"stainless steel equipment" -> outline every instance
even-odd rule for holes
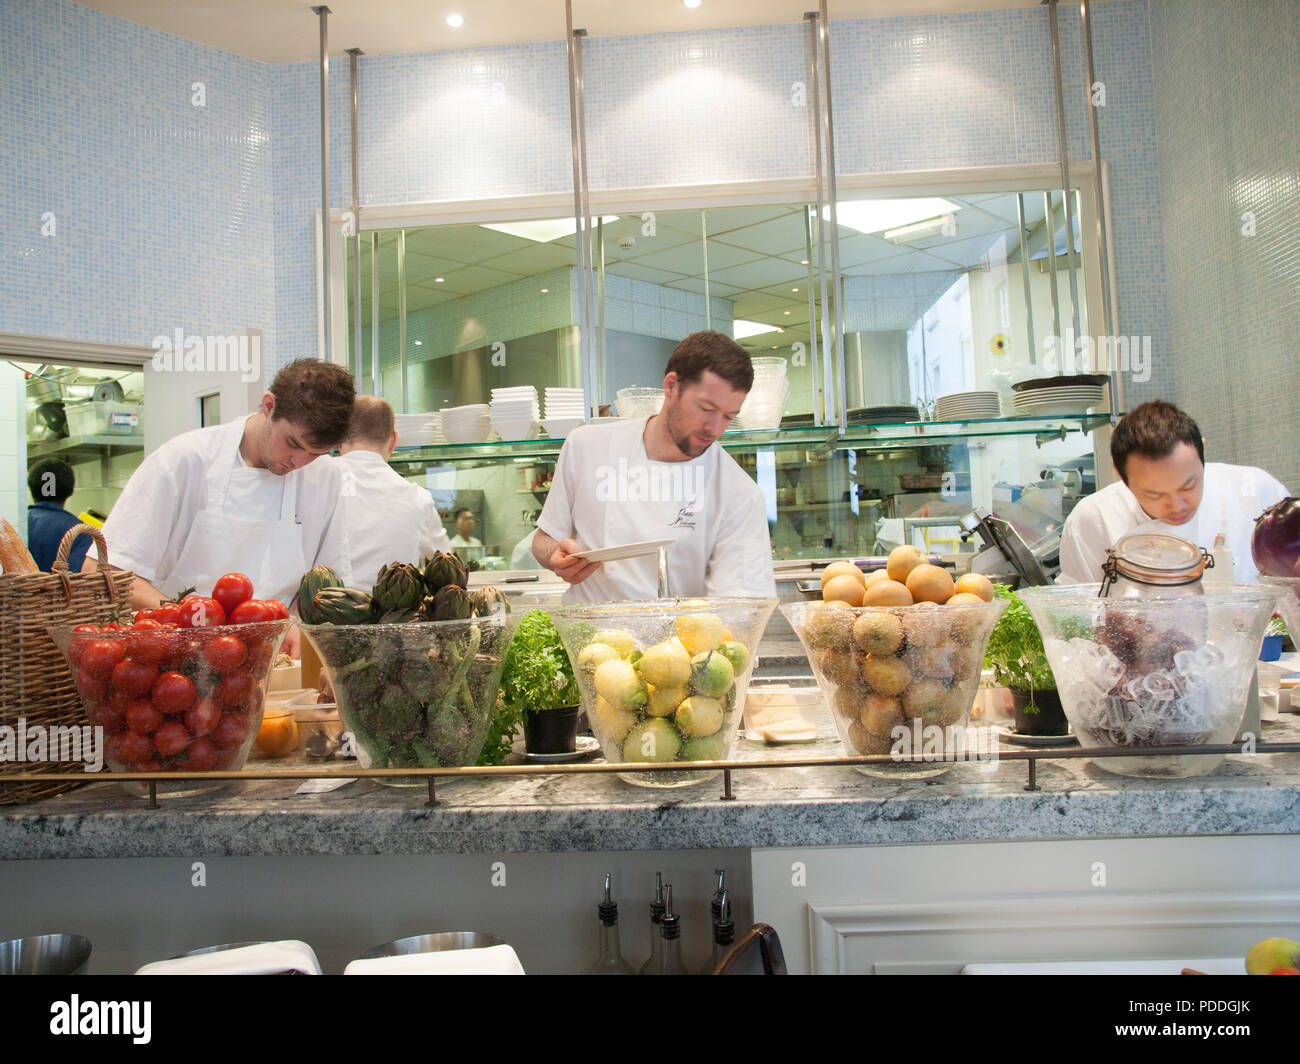
[[[411,936],[378,946],[364,953],[360,960],[444,951],[448,950],[484,948],[507,944],[505,940],[493,934],[480,932],[449,932]]]
[[[1043,564],[1055,552],[1059,552],[1059,536],[1053,537],[1054,541],[1040,545],[1041,560],[1012,526],[1006,521],[985,510],[977,508],[959,521],[964,538],[977,533],[985,545],[972,562],[971,571],[988,575],[1012,571],[1017,575],[1022,586],[1046,585],[1053,582]]]
[[[84,936],[64,934],[49,934],[0,942],[0,975],[83,975],[92,951],[92,943]]]

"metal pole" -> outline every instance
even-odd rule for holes
[[[399,353],[399,364],[401,379],[401,409],[403,414],[408,413],[407,344],[407,302],[405,268],[405,228],[398,231],[397,248],[398,327]]]
[[[371,361],[372,387],[374,395],[379,396],[381,391],[380,380],[379,339],[380,328],[379,311],[378,263],[379,245],[378,232],[371,232],[371,239]]]
[[[1111,400],[1110,424],[1115,425],[1119,419],[1119,412],[1124,409],[1123,382],[1117,368],[1113,365],[1110,372]],[[1109,303],[1111,336],[1117,336],[1120,330],[1118,313],[1117,290],[1114,274],[1114,260],[1113,256],[1108,259],[1107,265],[1109,273]],[[1102,167],[1103,182],[1102,187],[1106,224],[1106,237],[1108,244],[1114,240],[1111,231],[1110,188],[1108,163],[1103,162]]]
[[[605,394],[606,388],[605,372],[606,366],[606,320],[605,289],[606,269],[604,225],[603,218],[597,218],[595,226],[596,238],[593,257],[598,256],[598,267],[595,271],[597,288],[595,294],[597,322],[596,335],[596,368],[597,394]]]
[[[1058,133],[1061,173],[1066,223],[1066,252],[1072,307],[1072,322],[1074,337],[1077,341],[1080,334],[1080,326],[1078,284],[1074,258],[1073,200],[1069,172],[1067,137],[1057,11],[1058,0],[1046,0],[1049,6],[1050,22],[1058,120]]]
[[[354,232],[353,275],[354,282],[353,321],[353,354],[356,392],[360,395],[363,381],[361,347],[361,270],[360,266],[361,234],[359,201],[357,59],[363,52],[358,48],[350,48],[345,52],[349,56],[351,100],[351,164],[352,208]]]
[[[805,253],[808,257],[806,279],[809,313],[809,325],[810,369],[815,386],[820,371],[817,318],[817,279],[812,265],[813,257],[812,246],[813,208],[805,206],[803,213],[805,236]],[[815,387],[814,416],[817,423],[824,422],[824,390],[820,387]],[[816,209],[820,211],[820,192],[819,205]]]
[[[1026,219],[1023,193],[1017,193],[1017,203],[1019,242],[1027,322],[1029,357],[1031,364],[1036,362],[1034,355],[1036,340],[1033,316],[1032,298],[1028,248],[1026,237]]]
[[[580,336],[579,352],[588,419],[598,415],[599,397],[595,391],[592,375],[592,360],[589,356],[591,341],[590,332],[589,245],[586,239],[587,217],[584,194],[585,178],[583,171],[584,154],[581,149],[579,106],[580,88],[577,55],[579,39],[573,25],[572,0],[566,0],[566,41],[568,65],[571,130],[571,148],[574,188],[575,239],[578,255],[579,293],[579,307],[578,312]]]
[[[591,379],[595,382],[596,410],[599,414],[599,401],[601,394],[601,374],[596,365],[597,342],[595,335],[595,285],[594,236],[590,203],[585,123],[585,91],[583,67],[583,40],[587,35],[586,29],[580,28],[574,32],[574,59],[575,63],[578,127],[578,148],[581,165],[581,187],[586,251],[587,271],[583,287],[587,296],[586,311],[586,333],[588,337],[587,348]]]
[[[845,358],[843,339],[843,313],[837,213],[837,187],[834,144],[827,4],[827,0],[820,0],[819,31],[822,73],[825,88],[823,108],[825,132],[831,256],[833,281],[833,319],[837,380],[837,409],[840,434],[844,435],[847,429],[847,404]]]
[[[1096,242],[1098,248],[1102,287],[1103,313],[1106,337],[1114,338],[1117,334],[1117,325],[1112,313],[1110,264],[1111,257],[1108,203],[1103,183],[1103,165],[1100,153],[1097,109],[1092,100],[1092,87],[1095,83],[1089,0],[1081,0],[1081,19],[1086,68],[1086,81],[1085,90],[1090,121],[1091,152],[1094,166],[1094,182],[1097,216]],[[1118,409],[1119,389],[1118,368],[1112,363],[1109,367],[1112,400]],[[1110,356],[1114,356],[1118,347],[1112,342],[1108,348]]]
[[[834,404],[834,382],[831,355],[826,263],[827,259],[825,210],[826,206],[821,125],[819,42],[819,16],[817,12],[807,12],[804,17],[808,21],[810,31],[817,203],[816,222],[818,238],[818,280],[820,292],[821,321],[820,325],[822,339],[821,352],[820,423],[826,423]]]
[[[1054,209],[1050,192],[1044,192],[1045,216],[1045,223],[1047,227],[1047,238],[1050,292],[1051,296],[1053,324],[1053,333],[1059,344],[1061,335],[1059,296],[1055,247],[1055,226]]]
[[[321,152],[322,258],[323,344],[321,357],[330,361],[331,353],[330,261],[329,206],[329,134],[328,111],[328,16],[331,10],[323,4],[310,8],[319,19]]]
[[[710,289],[709,279],[706,210],[702,208],[700,212],[704,290],[705,312],[705,321],[706,329],[712,329]],[[735,330],[733,321],[733,335]]]

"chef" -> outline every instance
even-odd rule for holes
[[[482,548],[482,541],[473,535],[476,528],[476,517],[470,508],[461,506],[454,511],[453,518],[455,533],[450,540],[452,547],[459,548]]]
[[[340,468],[347,536],[351,552],[352,585],[366,590],[373,586],[381,566],[393,562],[417,564],[439,551],[451,553],[451,545],[433,499],[426,489],[402,477],[387,464],[397,443],[394,414],[388,403],[378,397],[362,395],[355,399],[347,440],[342,444],[340,457],[331,460]]]
[[[658,553],[600,563],[574,557],[575,552],[666,539],[669,596],[776,596],[765,499],[756,483],[717,443],[739,411],[754,381],[750,355],[731,338],[711,330],[691,334],[678,345],[665,368],[663,409],[652,417],[579,427],[569,434],[559,454],[553,482],[533,540],[534,557],[570,584],[565,602],[657,599]]]
[[[291,603],[303,574],[317,563],[332,566],[347,584],[352,582],[341,492],[341,471],[331,462],[316,462],[346,438],[355,392],[351,376],[340,366],[312,358],[291,362],[278,373],[256,412],[226,425],[192,430],[168,441],[147,457],[127,482],[103,529],[113,565],[135,571],[131,607],[146,609],[192,585],[206,595],[225,572],[242,572],[253,581],[255,597]]]
[[[1063,525],[1060,583],[1099,584],[1109,548],[1123,536],[1136,532],[1155,532],[1178,536],[1210,551],[1219,535],[1223,535],[1232,557],[1235,581],[1255,582],[1259,576],[1250,553],[1255,520],[1271,505],[1289,496],[1285,487],[1268,473],[1258,468],[1204,462],[1204,443],[1196,423],[1185,413],[1168,402],[1153,401],[1139,405],[1119,421],[1111,437],[1111,458],[1121,480],[1080,501]]]

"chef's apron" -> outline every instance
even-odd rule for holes
[[[225,573],[240,572],[252,579],[255,599],[276,599],[289,605],[306,568],[301,537],[301,523],[297,510],[300,477],[291,474],[278,476],[248,466],[240,459],[239,450],[245,424],[242,419],[229,426],[230,433],[216,465],[207,472],[207,506],[197,514],[177,562],[161,590],[170,596],[188,586],[195,586],[202,595],[210,594],[216,581]]]

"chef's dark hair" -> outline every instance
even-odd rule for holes
[[[349,428],[356,393],[352,377],[342,366],[316,359],[310,358],[293,361],[278,372],[269,390],[275,397],[275,409],[271,420],[285,419],[302,428],[309,444],[318,449],[335,447],[348,438]]]
[[[665,369],[665,375],[675,373],[680,384],[685,385],[698,381],[706,370],[726,380],[734,390],[749,393],[753,383],[753,367],[749,353],[731,338],[719,332],[709,330],[692,333],[677,345]]]
[[[1204,444],[1199,428],[1192,418],[1171,403],[1157,400],[1140,404],[1121,419],[1113,432],[1110,446],[1112,461],[1122,480],[1127,484],[1126,466],[1129,456],[1135,453],[1147,459],[1158,460],[1168,457],[1180,443],[1187,443],[1195,448],[1204,465]]]
[[[392,408],[387,402],[376,396],[361,395],[356,397],[352,410],[348,435],[348,440],[387,445],[394,428],[395,420]]]
[[[75,491],[75,476],[71,465],[62,459],[54,458],[44,458],[35,463],[29,468],[28,484],[32,499],[37,502],[52,501],[61,506]]]

